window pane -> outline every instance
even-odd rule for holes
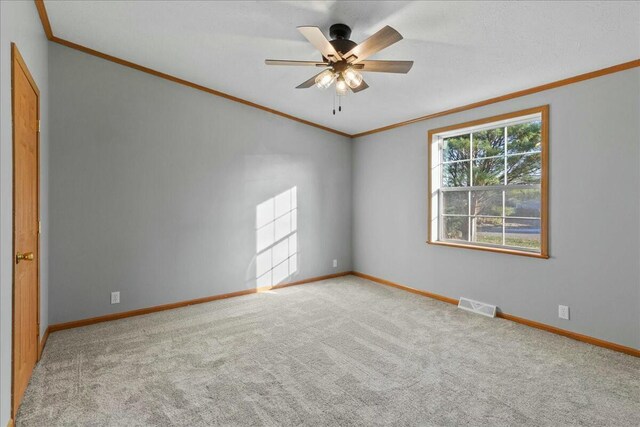
[[[541,194],[540,189],[512,189],[506,191],[505,216],[530,217],[540,217],[541,205]]]
[[[461,187],[469,185],[469,175],[470,165],[468,161],[462,161],[464,162],[446,163],[442,165],[442,169],[443,173],[442,178],[442,185],[445,187]]]
[[[513,219],[507,218],[505,225],[505,231],[506,235],[505,242],[506,246],[511,246],[540,251],[540,237],[541,233],[540,224],[540,220],[535,219]]]
[[[436,136],[441,143],[431,149],[439,151],[432,158],[431,170],[439,186],[431,197],[436,203],[433,207],[430,218],[439,240],[475,244],[482,246],[499,246],[539,253],[541,245],[542,186],[542,112],[508,120],[482,124],[464,129],[461,125],[457,131],[446,130],[441,134]],[[450,137],[455,132],[467,133]]]
[[[472,173],[473,177],[473,186],[500,185],[504,185],[504,157],[495,158],[478,160],[474,160]]]
[[[475,242],[502,245],[502,225],[503,221],[502,218],[491,218],[477,217],[471,219],[472,241]]]
[[[443,233],[444,239],[451,240],[459,240],[468,241],[468,217],[452,217],[445,216],[443,219]]]
[[[471,209],[470,211],[471,215],[492,216],[502,216],[502,190],[476,190],[471,192]]]
[[[443,212],[447,214],[455,214],[468,215],[468,191],[448,191],[443,193],[442,201],[443,199]]]
[[[508,154],[513,154],[530,152],[535,151],[541,151],[541,121],[537,121],[509,126],[507,127],[507,146]]]
[[[508,184],[540,184],[541,168],[541,153],[532,153],[534,154],[515,155],[507,157],[507,176]]]
[[[504,156],[504,128],[500,126],[500,128],[485,130],[473,133],[473,158],[489,157],[496,156]]]
[[[444,162],[469,159],[470,149],[470,135],[468,134],[466,135],[461,135],[449,138],[443,139],[443,160]]]

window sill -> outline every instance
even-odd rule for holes
[[[432,245],[453,247],[477,250],[490,252],[494,252],[528,257],[546,259],[550,258],[547,253],[536,253],[511,249],[506,249],[490,247],[447,242],[437,241],[427,241],[427,243]]]

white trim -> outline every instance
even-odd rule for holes
[[[470,126],[432,135],[431,147],[438,152],[432,152],[431,159],[437,159],[438,163],[430,165],[432,188],[431,201],[436,205],[432,209],[431,238],[435,242],[449,242],[481,247],[491,247],[516,250],[534,253],[541,253],[542,248],[534,249],[507,245],[507,220],[528,220],[541,222],[541,217],[506,216],[505,212],[506,206],[506,192],[511,190],[526,189],[541,189],[541,183],[533,184],[517,184],[509,185],[507,173],[509,158],[530,155],[542,155],[542,150],[519,153],[508,153],[508,127],[521,124],[542,121],[542,112],[496,121],[475,126]],[[504,157],[504,183],[500,185],[478,186],[473,186],[473,166],[477,160],[492,159],[498,159]],[[473,158],[474,132],[503,128],[504,150],[503,155]],[[502,191],[502,215],[472,215],[471,208],[471,195],[473,191]],[[474,241],[472,221],[476,218],[500,218],[502,223],[501,244],[484,243]],[[442,177],[444,165],[469,162],[468,186],[456,187],[443,187]],[[460,160],[444,161],[444,139],[469,134],[469,158]],[[444,214],[444,193],[465,191],[468,193],[467,214]],[[444,233],[445,221],[447,217],[467,218],[467,240],[447,239]],[[536,235],[540,239],[539,244],[543,243],[541,233]]]

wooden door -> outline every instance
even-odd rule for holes
[[[13,128],[13,238],[14,256],[13,279],[13,349],[12,368],[13,372],[12,407],[14,417],[17,412],[34,367],[39,357],[39,91],[16,46],[12,44],[12,94]]]

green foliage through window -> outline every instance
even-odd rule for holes
[[[441,175],[440,180],[440,239],[467,242],[484,245],[510,247],[533,251],[540,251],[541,237],[541,207],[542,137],[542,124],[540,118],[528,121],[490,128],[484,128],[458,135],[446,136],[440,140]]]

